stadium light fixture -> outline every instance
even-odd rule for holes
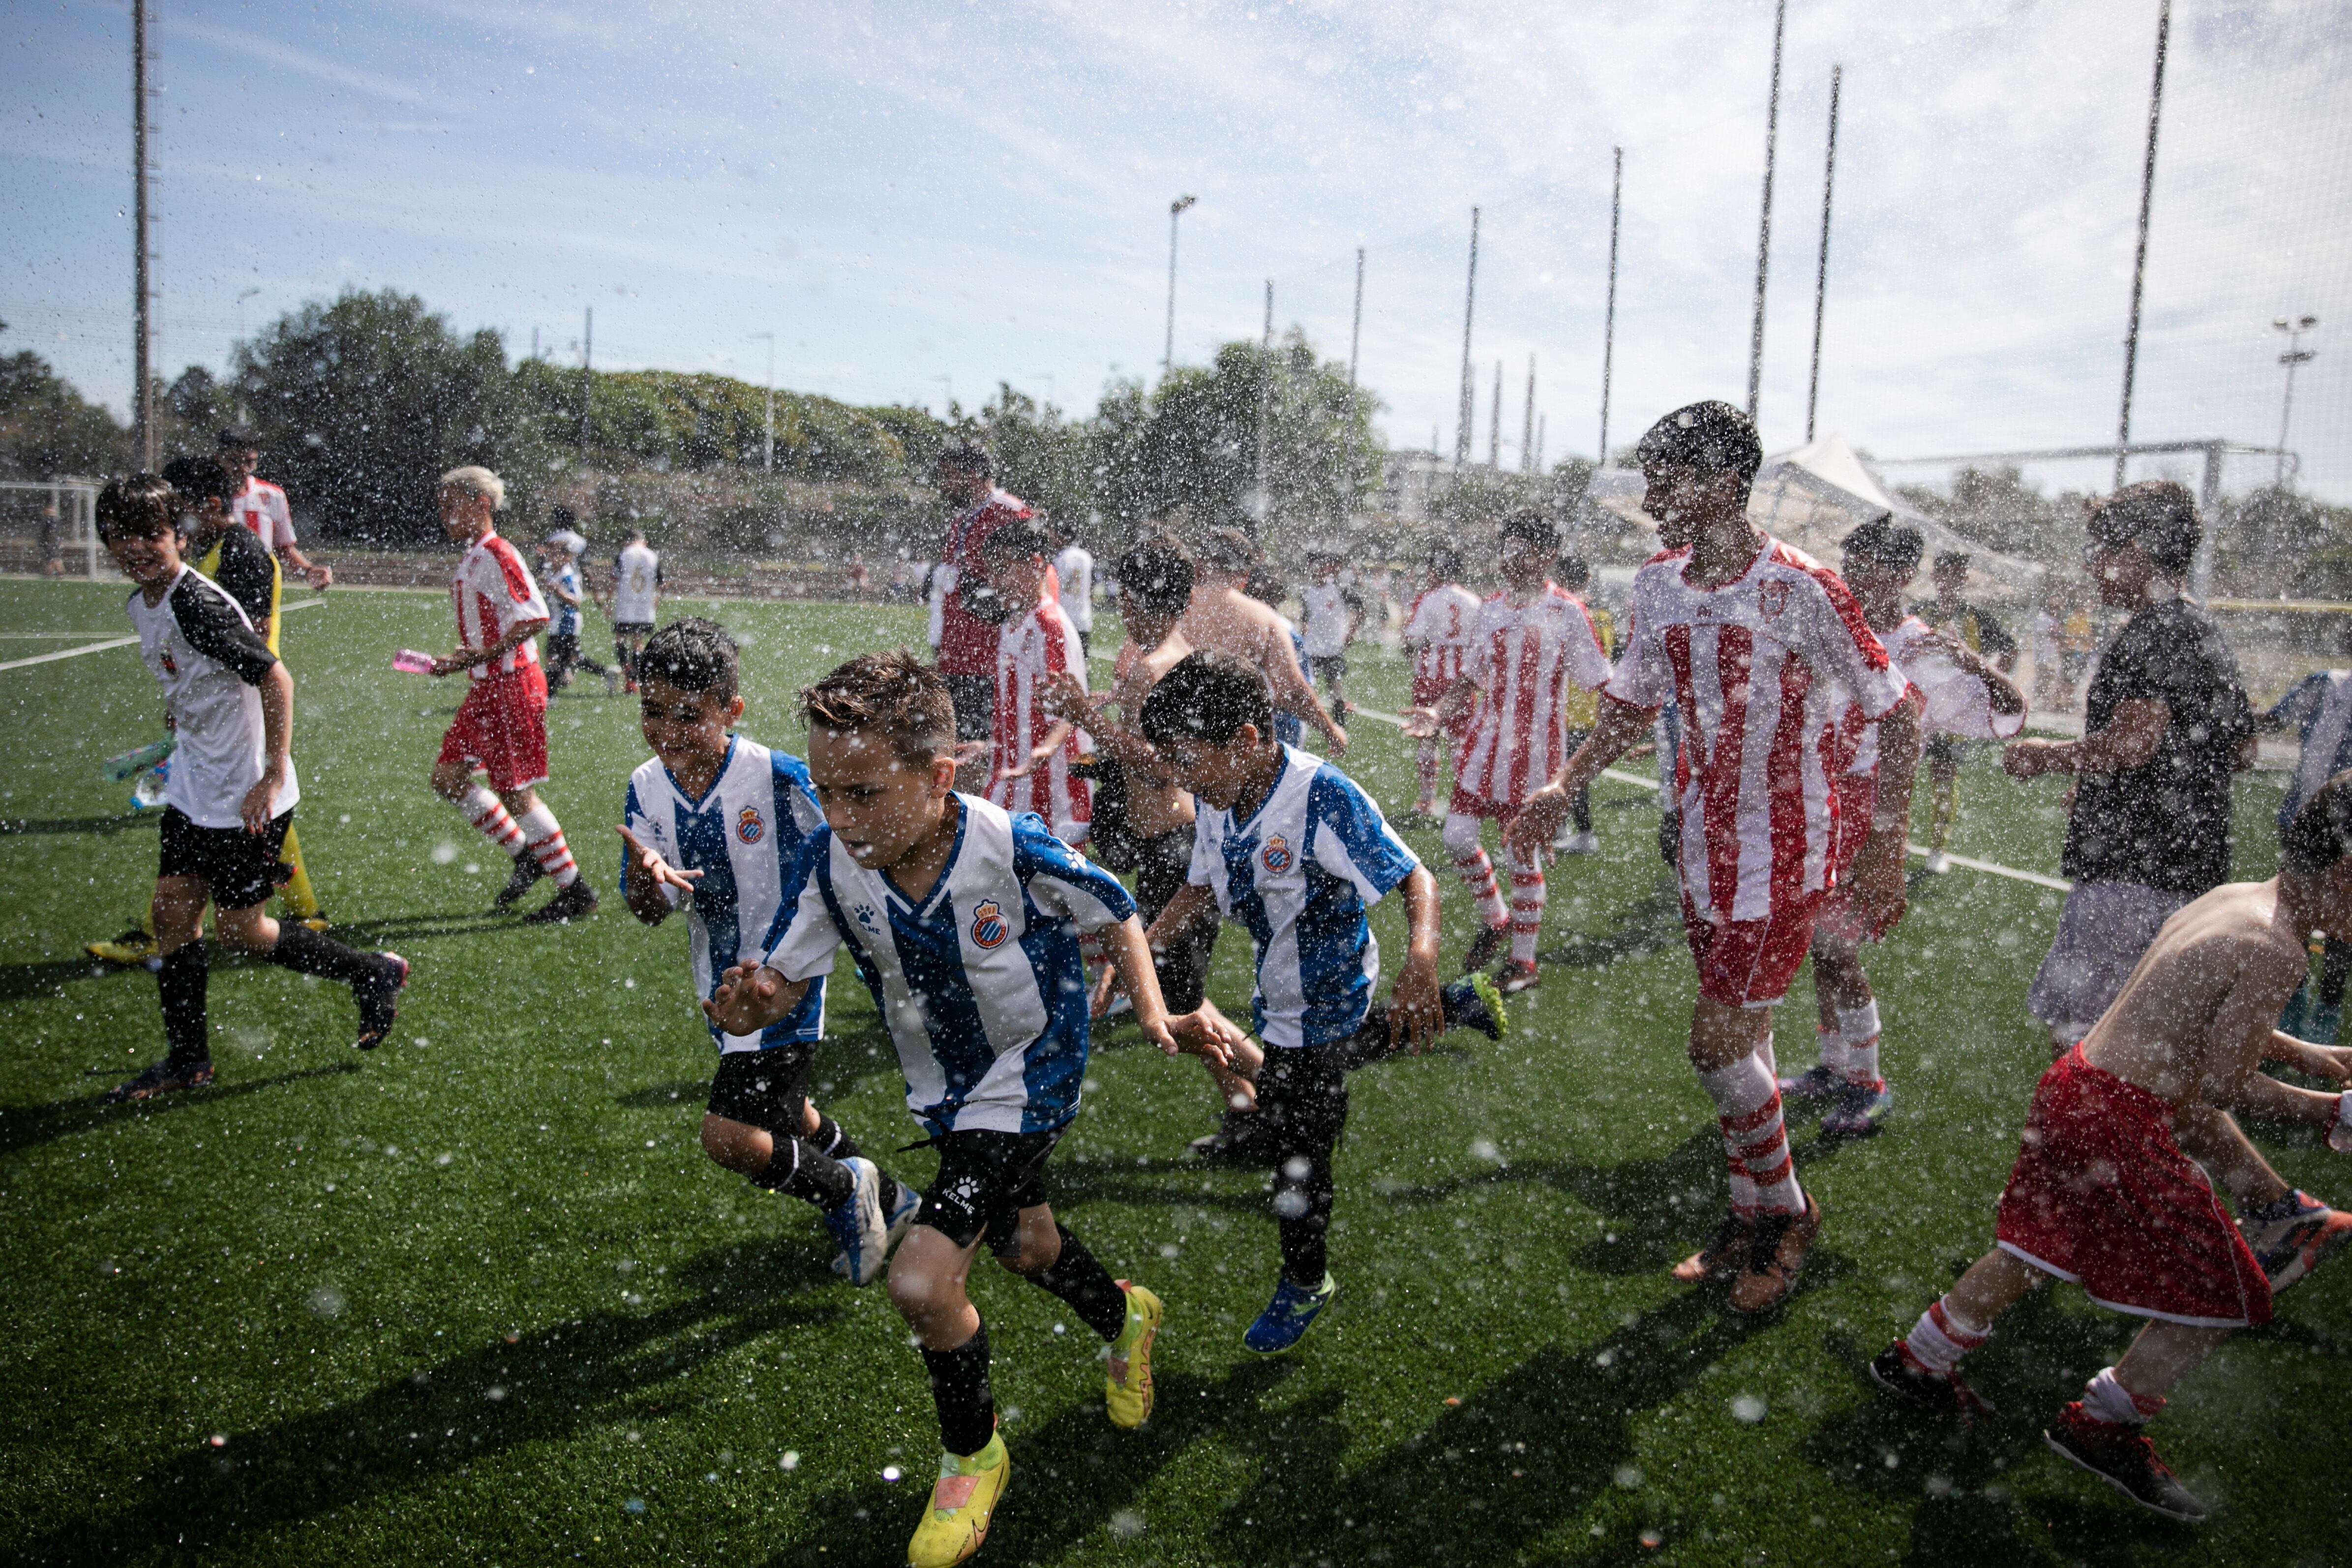
[[[1170,203],[1171,237],[1165,349],[1163,358],[1163,377],[1172,370],[1172,359],[1176,279],[1178,220],[1182,213],[1197,203],[1197,196],[1192,194],[1184,194]]]
[[[2312,314],[2305,314],[2292,321],[2284,318],[2273,320],[2273,328],[2289,335],[2290,348],[2280,354],[2278,361],[2286,370],[2273,488],[2284,488],[2286,475],[2287,447],[2294,375],[2299,365],[2308,363],[2315,357],[2315,350],[2305,350],[2300,345],[2300,336],[2318,325],[2318,318]]]

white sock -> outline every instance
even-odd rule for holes
[[[1777,1060],[1773,1034],[1769,1028],[1756,1049],[1756,1054],[1762,1062],[1768,1074],[1778,1083]]]
[[[2160,1397],[2134,1395],[2116,1379],[2113,1366],[2103,1368],[2086,1385],[2082,1403],[2086,1413],[2101,1421],[2135,1426],[2144,1424],[2161,1410],[2167,1402]]]
[[[1940,1299],[1923,1313],[1905,1342],[1913,1358],[1931,1371],[1948,1373],[1964,1355],[1980,1347],[1990,1336],[1990,1330],[1969,1324],[1950,1310],[1945,1299]]]
[[[1850,1082],[1874,1089],[1883,1082],[1879,1061],[1881,1025],[1875,998],[1860,1008],[1838,1011],[1841,1031],[1848,1056],[1846,1077]]]
[[[518,825],[530,850],[549,877],[561,889],[578,880],[578,869],[557,819],[542,801],[521,817]]]
[[[1817,1035],[1820,1067],[1843,1081],[1847,1071],[1848,1053],[1843,1035],[1837,1030],[1830,1028],[1818,1028]]]

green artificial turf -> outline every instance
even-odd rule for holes
[[[100,759],[161,735],[157,690],[130,648],[8,671],[0,774],[0,1261],[9,1331],[0,1349],[0,1552],[32,1562],[898,1563],[936,1459],[928,1386],[885,1293],[836,1282],[814,1214],[710,1166],[696,1140],[713,1053],[688,1001],[682,923],[640,929],[613,898],[585,924],[549,931],[484,914],[505,866],[425,784],[457,688],[390,671],[393,650],[449,642],[439,595],[344,593],[289,618],[303,844],[340,935],[397,947],[417,966],[393,1044],[359,1057],[346,994],[278,970],[215,961],[212,992],[217,1086],[144,1108],[100,1106],[102,1089],[161,1053],[155,984],[145,973],[94,973],[79,944],[130,924],[153,876],[155,823],[97,774]],[[2003,1414],[1968,1440],[1889,1414],[1859,1369],[1979,1251],[2045,1048],[2022,997],[2055,921],[2057,893],[1969,871],[1916,880],[1912,914],[1873,959],[1897,1105],[1885,1136],[1832,1150],[1792,1115],[1800,1170],[1829,1216],[1801,1292],[1780,1315],[1748,1323],[1664,1275],[1719,1214],[1722,1163],[1712,1115],[1680,1048],[1694,979],[1654,848],[1654,795],[1605,782],[1595,804],[1603,852],[1553,874],[1544,983],[1499,1047],[1475,1037],[1357,1074],[1331,1253],[1342,1299],[1293,1357],[1261,1365],[1238,1342],[1276,1271],[1264,1177],[1184,1159],[1214,1114],[1204,1075],[1114,1028],[1098,1037],[1085,1107],[1050,1166],[1055,1208],[1116,1273],[1150,1282],[1169,1302],[1151,1424],[1129,1435],[1104,1422],[1097,1345],[1063,1304],[982,1261],[974,1271],[1015,1476],[982,1563],[2319,1563],[2340,1559],[2352,1418],[2336,1334],[2352,1325],[2352,1263],[2322,1271],[2179,1388],[2158,1440],[2215,1517],[2195,1532],[2139,1513],[2043,1451],[2038,1428],[2131,1331],[2062,1286],[2018,1309],[1971,1368]],[[715,611],[745,642],[748,733],[797,750],[790,693],[841,657],[920,633],[906,611],[731,602]],[[624,777],[644,755],[632,704],[596,692],[553,705],[551,804],[589,874],[609,888]],[[900,1175],[929,1173],[870,1003],[844,970],[816,1076],[820,1102]],[[1956,851],[2053,872],[2059,784],[2017,789],[1975,761]],[[0,584],[0,627],[121,636],[115,596],[83,585]],[[1364,719],[1348,766],[1395,815],[1411,803],[1410,743]],[[2341,1197],[2352,1187],[2310,1135],[2264,1128],[2257,1135],[2291,1182]],[[2268,872],[2274,783],[2242,784],[2241,869]],[[1402,664],[1362,649],[1349,674],[1370,706],[1401,701]],[[1811,982],[1801,979],[1779,1031],[1785,1066],[1811,1058]],[[1245,943],[1225,935],[1212,991],[1235,1012],[1247,999]],[[1459,888],[1444,874],[1450,955],[1469,931]],[[1402,921],[1386,906],[1374,920],[1393,970]]]

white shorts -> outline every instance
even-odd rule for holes
[[[2053,944],[2038,970],[2028,995],[2029,1011],[2062,1040],[2084,1039],[2119,994],[2136,965],[2168,918],[2191,900],[2189,896],[2135,884],[2108,881],[2078,882],[2067,894]]]

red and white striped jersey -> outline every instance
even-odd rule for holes
[[[2025,713],[2003,714],[1992,710],[1990,689],[1980,677],[1965,670],[1926,642],[1934,630],[1919,616],[1908,614],[1895,628],[1878,635],[1890,659],[1919,695],[1923,708],[1920,720],[1922,736],[1941,733],[1973,739],[2008,739],[2022,729]],[[1877,722],[1863,721],[1857,710],[1848,711],[1852,759],[1845,771],[1855,774],[1874,773],[1879,760]]]
[[[998,633],[992,770],[987,798],[1013,814],[1034,811],[1066,843],[1082,844],[1090,820],[1090,785],[1069,772],[1079,752],[1075,731],[1047,760],[1019,778],[1003,777],[1008,770],[1022,767],[1055,724],[1039,700],[1041,689],[1066,670],[1085,684],[1087,667],[1077,634],[1049,589],[1031,613],[1007,620]]]
[[[1822,890],[1831,883],[1837,807],[1831,781],[1850,757],[1839,739],[1843,723],[1881,720],[1908,690],[1841,577],[1802,552],[1769,537],[1742,576],[1712,591],[1694,588],[1685,581],[1687,551],[1655,556],[1636,573],[1627,650],[1605,692],[1610,698],[1647,710],[1676,702],[1683,730],[1675,778],[1682,836],[1681,873],[1688,903],[1711,921],[1766,919],[1777,899]]]
[[[470,545],[450,584],[461,647],[478,649],[496,642],[520,622],[549,619],[550,613],[537,584],[518,552],[503,538],[490,531]],[[471,666],[468,677],[477,680],[514,672],[538,661],[535,639],[527,639],[491,664]]]
[[[250,475],[244,489],[229,503],[232,517],[257,535],[266,549],[273,553],[295,542],[289,504],[281,487]]]
[[[1483,601],[1475,616],[1465,671],[1481,691],[1479,706],[1456,761],[1456,793],[1500,806],[1516,805],[1544,785],[1568,759],[1563,743],[1566,701],[1570,691],[1601,686],[1610,679],[1611,667],[1583,605],[1549,583],[1522,606],[1504,592]]]
[[[1423,591],[1411,605],[1402,634],[1404,640],[1415,644],[1413,679],[1416,688],[1448,687],[1466,674],[1466,658],[1481,601],[1472,589],[1449,582]]]

